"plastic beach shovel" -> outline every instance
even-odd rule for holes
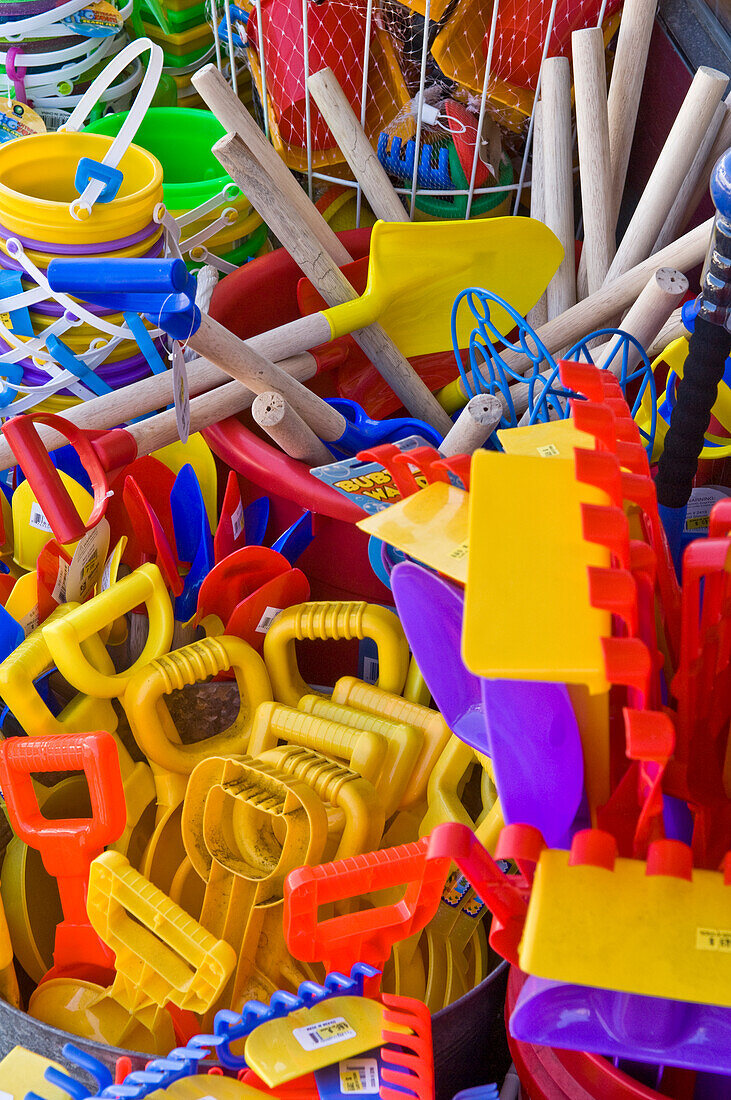
[[[559,843],[571,826],[583,793],[583,755],[578,726],[565,685],[545,682],[490,680],[475,676],[466,669],[460,655],[464,600],[458,589],[413,562],[397,564],[392,573],[392,589],[399,615],[415,659],[438,706],[452,731],[469,745],[492,756],[496,784],[506,823],[519,822],[534,825],[552,843]]]

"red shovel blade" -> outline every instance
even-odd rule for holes
[[[237,636],[248,642],[254,649],[261,652],[267,630],[278,613],[289,606],[305,602],[309,599],[310,587],[306,577],[300,570],[295,568],[267,582],[237,605],[225,626],[225,633]]]
[[[289,561],[282,555],[268,547],[256,546],[245,546],[215,566],[204,580],[199,591],[197,610],[197,622],[210,615],[216,615],[225,623],[239,604],[263,585],[291,569]]]

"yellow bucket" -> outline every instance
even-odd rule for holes
[[[123,180],[116,198],[108,203],[97,203],[90,217],[81,223],[72,217],[69,206],[79,196],[74,181],[79,160],[84,156],[100,163],[113,142],[111,137],[82,132],[37,134],[0,145],[0,221],[7,230],[22,237],[30,234],[51,244],[91,245],[119,240],[142,230],[150,223],[155,206],[162,201],[162,168],[158,160],[147,151],[133,144],[128,147],[119,164]]]

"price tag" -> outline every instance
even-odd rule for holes
[[[83,602],[96,586],[103,570],[110,539],[110,529],[108,521],[102,518],[78,543],[70,564],[66,581],[66,599],[71,602]]]
[[[72,27],[77,34],[91,38],[99,38],[112,37],[120,31],[123,25],[122,13],[105,0],[97,0],[84,8],[64,18],[63,22]]]
[[[0,98],[0,144],[22,137],[46,132],[46,124],[39,114],[26,104],[15,101],[9,98]]]
[[[339,1017],[318,1023],[314,1023],[303,1027],[293,1029],[293,1035],[302,1048],[309,1051],[339,1043],[356,1037],[356,1032],[345,1018]]]
[[[174,399],[177,425],[179,437],[182,443],[187,443],[190,431],[190,407],[188,377],[182,348],[179,341],[175,341],[172,354]]]
[[[39,504],[35,502],[31,505],[29,519],[29,525],[34,528],[52,533],[52,528],[43,511]]]
[[[266,633],[274,620],[281,612],[282,608],[267,606],[256,628],[256,632],[262,633]]]

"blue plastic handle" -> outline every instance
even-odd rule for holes
[[[158,260],[154,259],[52,259],[46,272],[51,290],[69,293],[88,302],[123,313],[127,311],[145,314],[152,323],[162,328],[176,339],[185,340],[198,329],[202,317],[195,303],[196,281],[181,259]]]
[[[341,398],[328,398],[327,403],[340,412],[348,423],[341,437],[328,447],[336,457],[355,454],[362,449],[389,442],[396,442],[410,435],[419,435],[429,444],[437,448],[443,443],[443,436],[435,429],[425,422],[409,417],[375,420],[368,416],[362,407],[352,400]]]

